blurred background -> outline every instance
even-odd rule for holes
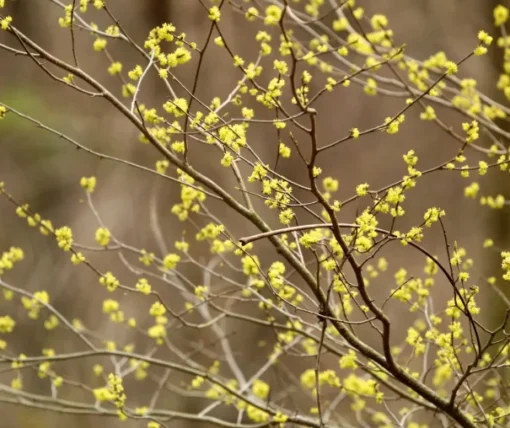
[[[156,215],[168,248],[183,235],[183,226],[169,210],[179,199],[179,186],[153,176],[76,150],[71,144],[12,115],[0,122],[0,179],[20,202],[27,203],[56,226],[69,225],[80,243],[93,245],[97,222],[85,202],[79,181],[82,176],[97,176],[98,186],[93,196],[95,207],[114,235],[133,246],[165,255],[150,226],[151,215]],[[138,141],[138,131],[105,101],[88,97],[51,80],[30,59],[0,49],[0,101],[66,134],[92,149],[152,167],[159,155]],[[116,328],[99,309],[108,292],[98,288],[97,278],[85,269],[74,267],[53,241],[28,228],[5,199],[0,199],[0,252],[14,245],[25,249],[25,259],[5,280],[28,291],[48,290],[52,304],[70,318],[79,318],[90,329],[120,343],[138,342],[129,329]],[[357,184],[365,182],[377,189],[402,177],[406,170],[401,155],[414,148],[419,157],[418,169],[426,169],[454,156],[459,144],[432,124],[419,120],[419,109],[408,111],[405,124],[397,136],[374,133],[331,150],[319,160],[324,174],[339,178],[341,198],[352,195]],[[406,43],[406,54],[423,60],[440,50],[456,61],[473,49],[479,29],[493,29],[492,11],[498,2],[475,0],[394,0],[386,2],[362,2],[367,14],[382,13],[387,15],[397,43]],[[438,206],[446,210],[445,223],[451,243],[456,240],[475,261],[475,271],[484,277],[499,268],[500,256],[489,257],[481,251],[484,238],[491,237],[504,249],[508,236],[508,211],[483,209],[477,202],[462,197],[468,182],[455,174],[437,173],[423,179],[405,201],[406,217],[400,230],[419,222],[428,207]],[[206,13],[198,0],[107,0],[107,4],[131,37],[141,45],[151,29],[168,21],[201,47],[209,27]],[[354,127],[365,129],[377,125],[403,107],[405,98],[367,97],[360,86],[352,85],[325,97],[317,104],[320,141],[327,142],[343,137]],[[73,63],[69,29],[59,28],[58,18],[64,15],[56,0],[7,0],[3,14],[13,16],[13,25],[52,54]],[[24,308],[0,297],[0,315],[11,314],[17,323],[15,336],[8,336],[10,350],[39,355],[42,349],[52,347],[61,352],[75,350],[76,340],[63,333],[48,334],[39,323],[28,318]],[[0,427],[58,427],[121,426],[115,419],[59,414],[9,405],[0,405]],[[241,76],[231,65],[231,59],[215,47],[205,57],[197,93],[208,104],[216,95],[224,100]],[[485,58],[474,58],[460,68],[459,77],[474,77],[483,93],[504,103],[496,88],[503,51],[494,47]],[[249,372],[265,361],[268,351],[258,349],[258,343],[272,333],[249,328],[232,323],[225,328],[232,334],[232,347],[240,352],[239,361]],[[108,59],[92,49],[93,39],[87,31],[75,31],[76,49],[80,66],[117,94],[121,93],[119,81],[107,73]],[[256,45],[251,41],[257,27],[248,27],[245,20],[226,5],[221,27],[231,49],[251,61],[257,57]],[[274,128],[253,126],[249,141],[262,158],[273,159],[277,142]],[[233,190],[235,183],[212,158],[198,151],[190,153],[196,169],[208,171],[216,181]],[[420,274],[424,259],[395,246],[391,255],[389,280],[400,265]],[[158,79],[150,76],[144,82],[141,101],[149,106],[159,106],[170,96]],[[108,50],[114,59],[122,62],[126,71],[141,61],[141,57],[125,43],[110,40]],[[119,272],[119,280],[132,281],[133,276],[114,255],[99,253],[91,257],[99,269]],[[508,194],[509,184],[495,173],[482,179],[484,194]],[[95,388],[105,383],[92,374],[92,364],[74,365],[70,363],[59,368],[59,372],[82,370],[79,377]],[[204,403],[182,397],[158,406],[191,412],[202,410]],[[305,171],[296,157],[280,162],[280,173],[298,181]],[[217,210],[240,238],[254,231],[234,214]],[[438,229],[428,235],[424,244],[433,254],[445,257],[444,239]],[[133,316],[146,314],[149,305],[127,297],[119,299],[125,312]],[[205,346],[210,339],[197,332],[194,338],[176,333],[175,346],[185,348],[190,342]],[[441,120],[459,130],[463,117],[448,110],[436,108]],[[193,84],[195,61],[176,74],[188,88]],[[85,18],[103,28],[111,24],[105,15],[92,9]],[[490,299],[494,318],[504,307],[494,294],[482,293],[483,299]],[[0,44],[20,49],[17,39],[0,31]],[[48,390],[48,384],[34,376],[31,390],[41,393]],[[141,402],[151,394],[154,383],[137,388]],[[452,297],[450,288],[435,289],[440,302]],[[178,303],[183,300],[179,294],[169,289],[161,292]],[[73,399],[91,401],[89,392],[73,392]],[[0,381],[9,385],[13,373],[0,373]],[[200,283],[200,272],[189,271],[187,276]],[[181,421],[172,426],[208,426]],[[126,427],[144,426],[142,422],[123,422]],[[271,262],[273,255],[268,252],[260,261]],[[407,316],[407,311],[400,307],[397,316]]]

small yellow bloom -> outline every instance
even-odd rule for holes
[[[209,9],[209,19],[214,22],[218,22],[220,20],[221,14],[220,9],[216,6],[214,6]]]
[[[122,70],[122,63],[118,62],[113,62],[108,69],[109,74],[114,75],[119,74]]]
[[[11,21],[12,23],[12,17],[10,16],[8,16],[1,20],[0,21],[0,27],[2,30],[6,30],[9,28]]]
[[[105,49],[107,45],[107,40],[102,38],[98,38],[94,41],[93,45],[93,49],[98,52],[99,52]]]
[[[96,230],[95,237],[96,242],[100,245],[104,247],[106,247],[110,241],[111,237],[111,235],[110,231],[106,228],[101,227]]]
[[[448,61],[445,63],[446,73],[448,75],[452,75],[457,73],[458,72],[458,68],[457,64],[452,61]]]
[[[80,181],[80,183],[81,187],[85,189],[88,193],[92,193],[94,191],[97,182],[96,177],[92,176],[90,177],[82,177]]]
[[[510,14],[509,9],[502,5],[497,5],[499,6],[496,6],[493,12],[495,26],[500,26],[504,24],[505,24],[508,19]]]
[[[488,51],[488,49],[484,46],[479,46],[473,50],[475,56],[480,56],[485,55]]]
[[[492,43],[493,39],[493,37],[491,36],[486,32],[482,30],[478,34],[478,39],[487,46],[488,46]]]

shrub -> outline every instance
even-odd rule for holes
[[[95,202],[96,192],[103,190],[101,176],[73,177],[95,222],[93,233],[86,234],[67,224],[60,224],[15,194],[9,181],[0,183],[1,198],[28,226],[29,241],[51,243],[81,278],[80,305],[94,305],[110,325],[97,327],[94,319],[80,320],[48,289],[31,290],[11,276],[29,264],[29,250],[14,243],[0,257],[0,281],[4,302],[0,308],[0,361],[3,373],[0,402],[59,412],[111,416],[155,428],[179,420],[229,427],[268,426],[345,427],[508,426],[510,405],[506,391],[509,342],[507,327],[510,304],[498,279],[510,280],[510,253],[487,238],[482,245],[501,262],[502,271],[486,278],[473,269],[474,259],[461,242],[473,233],[470,229],[454,240],[444,222],[447,211],[433,202],[417,216],[414,211],[420,200],[436,198],[427,176],[468,178],[463,195],[492,210],[506,209],[505,196],[486,193],[487,183],[472,176],[508,177],[508,134],[505,128],[509,108],[478,91],[475,79],[457,77],[470,62],[498,47],[504,49],[504,65],[496,87],[510,100],[510,67],[505,26],[509,12],[503,5],[494,9],[495,36],[483,30],[473,35],[459,60],[439,52],[426,59],[413,59],[392,32],[389,18],[380,14],[368,16],[354,0],[198,2],[207,24],[204,40],[192,40],[183,28],[167,23],[152,29],[144,40],[136,40],[105,0],[76,0],[60,6],[61,37],[70,37],[71,49],[59,53],[47,49],[18,28],[15,20],[0,11],[0,26],[11,44],[0,46],[40,70],[46,77],[97,103],[106,102],[122,117],[123,125],[137,130],[144,155],[157,156],[150,163],[101,151],[0,99],[0,127],[20,118],[85,153],[177,190],[177,199],[167,214],[133,226],[151,245],[144,249],[118,233]],[[371,154],[361,143],[375,134],[390,144],[406,126],[420,127],[410,117],[442,130],[451,154],[426,152],[428,167],[419,162],[418,148],[406,148],[392,168],[400,178],[375,187],[364,180],[348,186],[343,172],[325,173],[341,146],[354,145],[362,158]],[[331,141],[325,141],[320,131],[336,120],[332,103],[360,97],[398,97],[398,108],[384,113],[385,119],[367,128],[352,123]],[[212,57],[235,72],[228,94],[218,93],[211,100],[201,95],[204,69]],[[78,37],[84,35],[103,64],[100,68],[81,65]],[[168,96],[163,102],[145,94],[150,81]],[[44,334],[44,348],[33,351],[25,337]],[[251,45],[238,52],[231,46],[234,37],[249,37]],[[159,223],[171,223],[179,238],[170,243]],[[59,268],[46,274],[55,283],[68,281]],[[508,307],[499,314],[490,309],[495,295]],[[135,203],[142,209],[151,203],[146,193]],[[425,236],[444,240],[429,250]],[[118,49],[126,49],[130,56],[121,62]],[[89,16],[100,18],[102,25],[89,24]]]

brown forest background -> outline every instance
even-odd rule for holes
[[[96,207],[114,234],[135,246],[161,251],[147,227],[152,207],[157,213],[165,236],[170,244],[181,236],[182,224],[169,212],[180,190],[176,186],[80,152],[56,137],[16,118],[0,123],[0,179],[6,181],[12,193],[58,225],[67,224],[91,245],[97,224],[82,200],[83,193],[78,184],[81,176],[97,175],[99,185],[94,197]],[[16,57],[0,49],[0,98],[7,103],[70,135],[91,148],[153,166],[157,156],[137,141],[137,131],[103,101],[88,98],[50,80],[28,58]],[[26,253],[25,268],[16,270],[10,280],[29,290],[48,289],[55,306],[62,308],[65,315],[78,317],[103,334],[119,337],[105,317],[98,314],[103,295],[96,292],[97,279],[72,266],[53,242],[27,232],[27,228],[5,201],[0,201],[0,247],[3,251],[12,245],[22,246]],[[363,1],[367,13],[385,13],[390,20],[397,43],[406,42],[406,53],[423,60],[440,49],[456,61],[472,48],[477,30],[492,28],[492,10],[497,3],[484,0],[389,0],[384,2]],[[332,151],[323,167],[324,172],[339,179],[342,188],[352,191],[355,185],[364,182],[379,187],[400,177],[402,168],[401,154],[412,148],[418,152],[421,166],[433,166],[459,149],[442,131],[419,120],[416,114],[408,114],[406,125],[396,137],[376,132],[354,144],[342,146]],[[488,271],[498,267],[499,260],[480,259],[482,238],[498,236],[498,242],[503,245],[508,234],[508,217],[503,210],[489,213],[477,204],[462,197],[465,181],[437,174],[420,182],[421,190],[413,193],[406,205],[411,219],[421,215],[431,205],[441,206],[447,213],[445,223],[451,239],[468,248],[480,271]],[[134,39],[141,43],[152,28],[169,21],[200,45],[207,27],[207,16],[197,0],[108,0],[108,4]],[[361,88],[355,86],[334,97],[326,98],[317,106],[321,137],[330,140],[354,127],[365,128],[379,123],[402,105],[402,99],[365,96]],[[48,50],[67,59],[71,58],[69,32],[59,27],[57,21],[63,11],[49,0],[7,0],[6,11],[18,28]],[[0,427],[63,427],[116,426],[120,423],[112,419],[67,416],[9,406],[0,408]],[[225,97],[239,77],[227,57],[222,60],[209,54],[202,72],[198,96],[208,102],[215,96]],[[480,90],[500,100],[495,90],[501,51],[495,48],[485,60],[474,60],[460,70],[461,77],[476,77]],[[107,85],[114,87],[119,84],[104,71],[108,65],[103,56],[93,51],[92,41],[85,32],[77,32],[77,46],[81,67],[90,72],[101,71]],[[66,339],[53,337],[49,344],[44,330],[20,315],[16,320],[26,320],[11,341],[29,342],[34,353]],[[251,36],[239,16],[229,12],[221,23],[234,51],[250,57],[245,44]],[[246,330],[233,338],[234,347],[248,356],[247,365],[263,360],[266,354],[258,356],[253,337],[261,338],[256,331]],[[142,101],[148,105],[159,105],[166,97],[161,84],[154,80],[145,85]],[[127,70],[135,64],[133,52],[121,43],[109,46]],[[263,153],[274,149],[273,135],[262,128],[253,137],[255,146]],[[433,253],[442,253],[444,246],[440,236],[425,243]],[[510,189],[507,183],[493,182],[491,194],[504,193]],[[67,370],[81,371],[84,378],[93,377],[89,367],[68,365]],[[280,172],[291,177],[300,172],[288,161]],[[444,122],[459,124],[459,116],[441,111]],[[196,155],[196,168],[219,169]],[[0,42],[17,48],[15,39],[0,32]],[[414,259],[402,250],[402,264],[412,270]],[[181,403],[171,402],[172,407],[194,410],[184,398]],[[193,73],[178,76],[190,86]],[[114,259],[107,262],[98,258],[97,263],[110,269]],[[132,303],[132,313],[147,310]],[[123,427],[140,426],[141,422],[126,422]],[[141,387],[138,394],[150,393],[149,387]],[[10,304],[0,299],[0,310]],[[239,225],[239,236],[247,232]],[[189,426],[183,422],[177,422],[178,426]],[[65,349],[65,342],[57,345]],[[235,333],[237,326],[229,327]]]

